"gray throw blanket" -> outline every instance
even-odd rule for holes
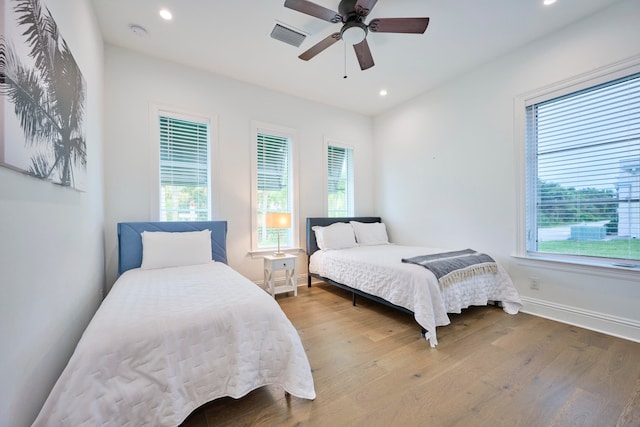
[[[420,265],[432,271],[438,280],[442,288],[446,288],[450,285],[478,274],[495,274],[498,270],[497,265],[491,257],[485,254],[477,252],[471,249],[413,257],[412,258],[402,259],[402,262]]]

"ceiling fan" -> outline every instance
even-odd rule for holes
[[[285,7],[295,10],[332,23],[343,23],[341,30],[330,35],[300,55],[300,59],[309,60],[335,43],[340,40],[353,45],[361,69],[365,70],[374,66],[373,58],[366,39],[368,32],[393,33],[410,33],[421,34],[426,31],[429,21],[429,17],[419,18],[374,18],[368,25],[363,22],[376,4],[378,0],[341,0],[338,7],[339,13],[307,0],[285,0]]]

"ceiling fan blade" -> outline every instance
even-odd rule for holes
[[[340,33],[337,32],[330,35],[300,55],[299,56],[300,59],[307,61],[311,59],[324,50],[331,46],[335,43],[340,39]]]
[[[371,11],[374,7],[376,4],[378,0],[358,0],[355,5],[355,10],[357,14],[361,16],[365,16],[369,15]]]
[[[429,17],[423,18],[385,18],[373,19],[369,24],[369,30],[374,32],[391,33],[412,33],[421,34],[425,32],[429,23]]]
[[[365,70],[374,66],[374,61],[368,44],[366,38],[363,41],[353,46],[359,63],[361,68],[361,70]]]
[[[309,1],[305,0],[285,0],[284,6],[302,13],[333,23],[337,23],[342,21],[341,15],[334,11]]]

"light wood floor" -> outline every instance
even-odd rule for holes
[[[259,389],[238,400],[224,398],[208,403],[197,410],[184,422],[183,427],[228,426],[619,426],[640,426],[640,344],[521,313],[512,317],[496,307],[476,307],[465,310],[461,315],[450,315],[451,325],[438,328],[438,347],[434,350],[420,337],[419,328],[411,316],[362,299],[353,308],[349,293],[325,284],[318,284],[310,289],[300,287],[298,297],[283,295],[277,297],[281,306],[299,332],[312,368],[317,396],[315,402],[285,396],[282,389],[276,386]]]

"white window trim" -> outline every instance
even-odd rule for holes
[[[328,217],[328,166],[328,147],[331,146],[352,150],[353,169],[354,177],[353,183],[354,187],[352,205],[353,203],[354,214],[355,216],[355,180],[356,162],[355,155],[356,151],[353,145],[341,141],[337,139],[325,136],[324,138],[322,162],[323,160],[323,180],[324,184],[323,193],[323,210]]]
[[[297,132],[295,129],[258,121],[251,121],[251,249],[249,252],[254,258],[272,254],[274,252],[273,248],[269,249],[262,249],[258,248],[258,232],[257,214],[258,198],[257,183],[258,179],[257,174],[257,146],[258,132],[262,130],[267,133],[290,138],[292,142],[291,147],[292,185],[291,191],[292,193],[291,219],[292,225],[292,247],[281,247],[281,251],[287,253],[300,253],[302,250],[300,246],[299,234],[299,193],[298,168],[299,170]]]
[[[601,261],[597,259],[592,260],[574,256],[548,255],[538,253],[534,255],[528,254],[526,246],[527,242],[526,229],[527,214],[526,199],[527,194],[526,181],[526,108],[531,105],[554,98],[611,81],[640,72],[640,54],[626,59],[556,83],[516,96],[514,100],[514,150],[516,157],[516,192],[517,196],[516,201],[517,226],[516,239],[516,253],[513,257],[523,262],[558,266],[562,263],[568,271],[583,272],[585,267],[589,267],[590,271],[608,269],[618,275],[625,277],[630,274],[635,275],[639,269],[630,269],[616,265],[611,260]]]
[[[201,121],[209,124],[209,195],[209,219],[217,218],[219,194],[218,188],[219,180],[216,173],[219,169],[218,164],[219,159],[218,150],[218,120],[217,115],[200,113],[180,108],[166,104],[153,102],[149,106],[149,123],[150,135],[149,142],[150,146],[149,153],[153,154],[149,156],[150,183],[149,200],[149,221],[159,221],[160,215],[160,151],[159,147],[160,133],[158,122],[160,114],[165,114],[171,117],[192,121]]]

